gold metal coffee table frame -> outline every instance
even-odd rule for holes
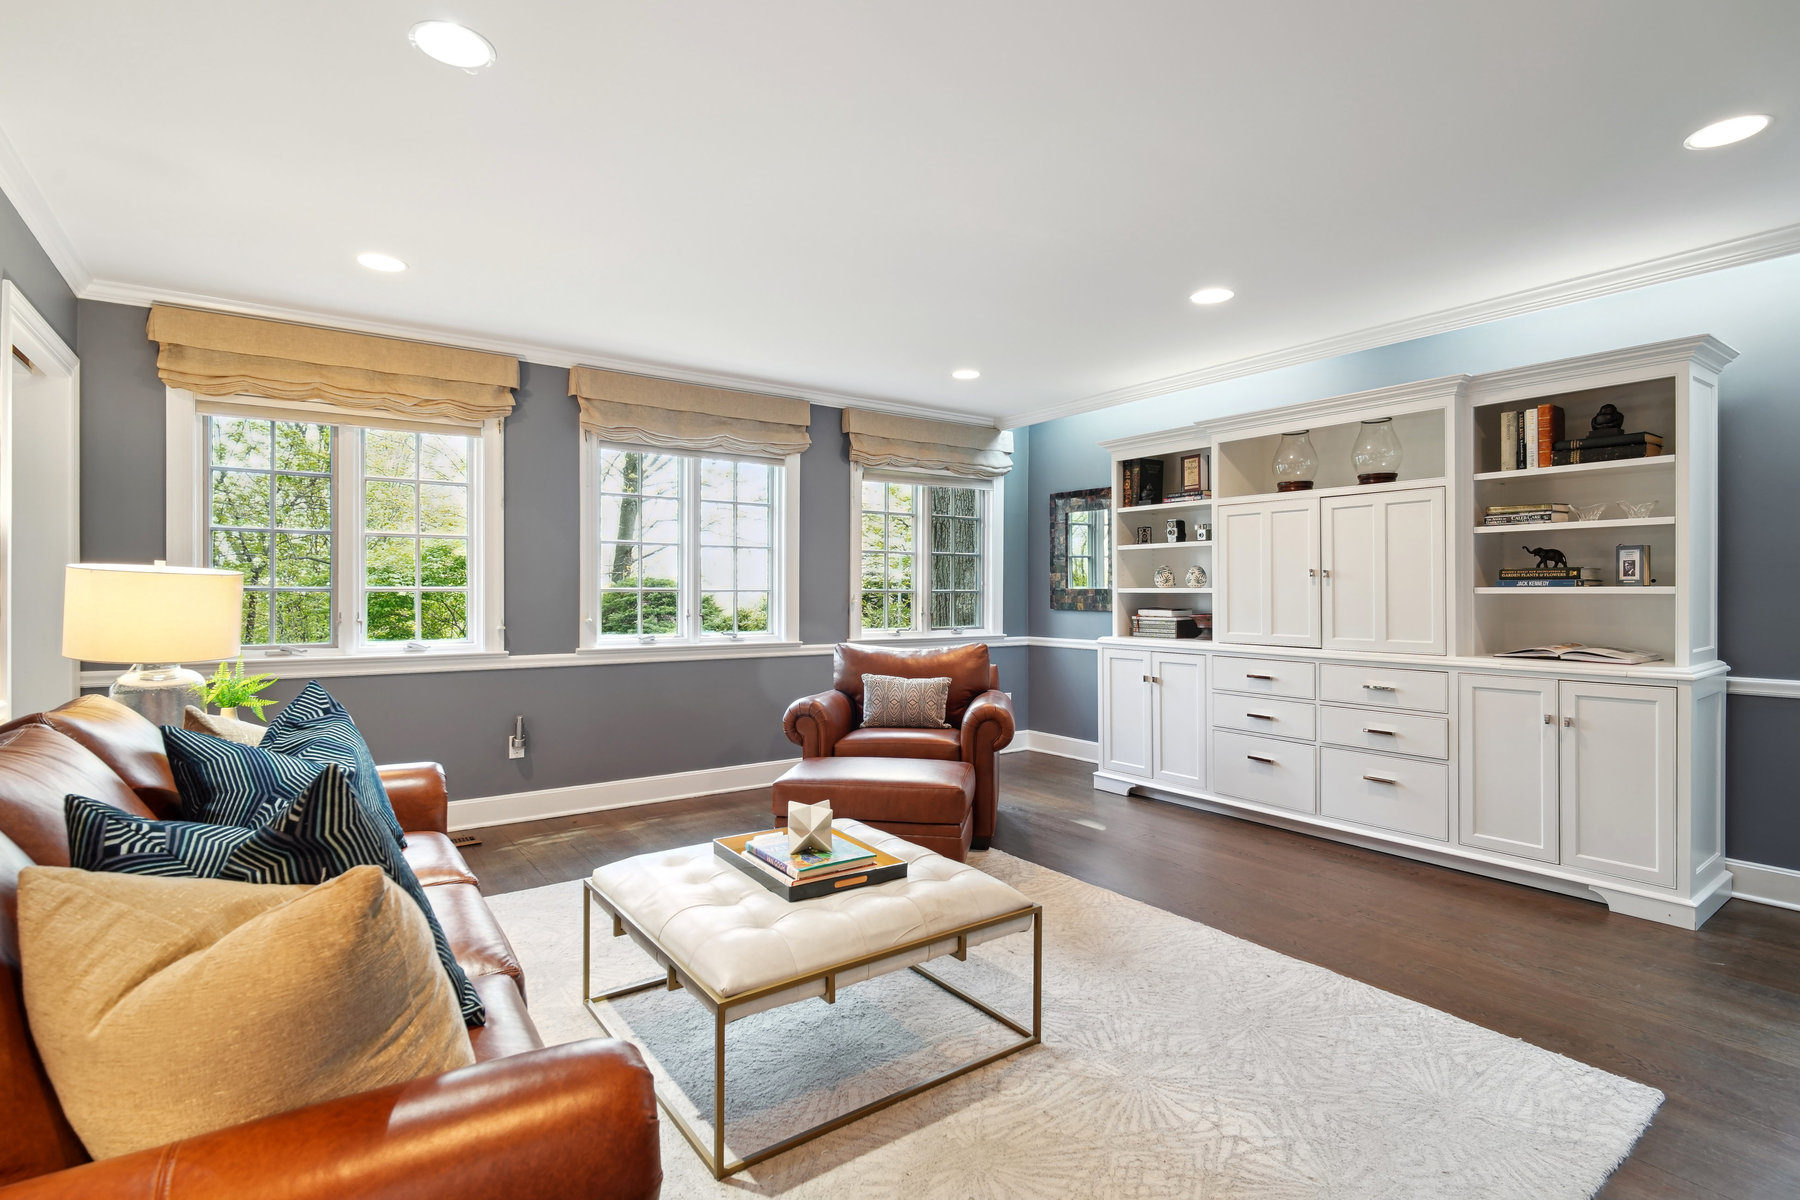
[[[657,1101],[718,1180],[1040,1042],[1042,997],[1042,905],[1031,905],[789,978],[729,998],[718,994],[612,904],[590,879],[584,882],[583,919],[583,1004],[606,1036],[615,1036],[600,1012],[600,1003],[657,987],[687,991],[714,1014],[714,1095],[711,1145],[657,1084]],[[729,1162],[725,1160],[726,1054],[725,1032],[731,1010],[803,984],[823,980],[825,1003],[835,1005],[838,975],[953,939],[958,943],[951,955],[966,962],[970,934],[1030,916],[1033,941],[1032,1015],[1029,1028],[917,964],[909,969],[1021,1036],[1019,1041],[946,1070]],[[597,994],[592,991],[592,914],[596,905],[611,918],[613,937],[628,936],[665,968],[666,973]]]

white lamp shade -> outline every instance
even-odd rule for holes
[[[237,572],[211,569],[137,565],[73,564],[66,566],[62,654],[67,658],[104,663],[178,663],[230,658],[240,653],[243,576]]]

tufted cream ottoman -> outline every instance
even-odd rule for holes
[[[658,1093],[664,1109],[718,1179],[1037,1042],[1041,1024],[1042,908],[1000,880],[859,822],[843,819],[837,829],[908,863],[908,876],[901,880],[800,902],[787,902],[717,858],[710,843],[633,857],[596,869],[584,887],[583,1002],[605,1031],[601,1003],[654,987],[686,990],[715,1017],[715,1087],[710,1147],[675,1105]],[[728,1163],[725,1158],[725,1025],[744,1016],[815,997],[834,1003],[839,988],[906,967],[1018,1033],[1021,1040]],[[1029,929],[1034,937],[1032,1011],[1029,1027],[944,982],[920,964],[944,954],[965,958],[970,945]],[[591,979],[591,916],[596,907],[611,917],[613,936],[629,936],[665,970],[659,976],[596,994]]]

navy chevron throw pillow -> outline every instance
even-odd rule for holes
[[[271,884],[317,884],[362,864],[379,866],[411,895],[427,919],[439,957],[455,989],[466,1025],[484,1025],[485,1011],[462,967],[457,963],[421,885],[386,830],[368,818],[345,771],[332,764],[319,769],[313,782],[292,799],[262,807],[259,823],[248,826],[157,820],[132,814],[78,795],[66,796],[65,811],[72,866],[85,870],[170,877],[196,877]]]
[[[181,816],[184,821],[223,825],[253,827],[265,824],[271,811],[286,805],[306,791],[326,768],[325,764],[171,726],[161,727],[165,749],[181,800]]]
[[[348,712],[314,679],[269,722],[259,748],[324,764],[337,764],[349,775],[366,812],[390,830],[400,846],[406,846],[406,840],[381,781],[374,758]]]

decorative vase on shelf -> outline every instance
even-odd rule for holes
[[[1185,579],[1186,586],[1194,588],[1204,588],[1207,584],[1207,576],[1205,570],[1197,565],[1188,567]]]
[[[1394,482],[1397,478],[1402,452],[1398,439],[1393,430],[1391,418],[1378,418],[1363,421],[1352,449],[1352,461],[1360,485]]]
[[[1272,469],[1278,492],[1311,490],[1318,468],[1318,458],[1309,437],[1309,430],[1282,433],[1272,465]]]
[[[1155,586],[1159,588],[1172,588],[1175,583],[1175,577],[1171,567],[1164,563],[1156,568],[1153,579]]]

